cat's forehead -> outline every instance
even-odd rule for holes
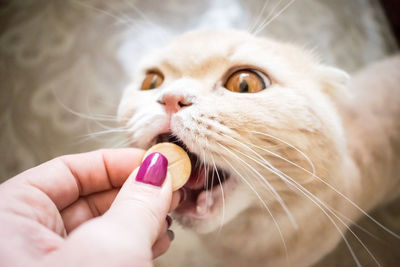
[[[196,31],[187,33],[173,40],[169,45],[150,54],[144,58],[140,67],[143,71],[151,69],[158,69],[167,74],[173,76],[187,76],[198,77],[210,75],[223,71],[235,66],[258,66],[265,69],[270,69],[270,66],[284,66],[293,65],[294,62],[300,63],[302,68],[313,62],[301,50],[288,44],[284,44],[268,39],[256,37],[246,32],[231,30],[223,31]]]
[[[256,39],[251,35],[244,32],[236,31],[230,30],[232,31],[196,31],[187,33],[173,40],[168,46],[164,48],[165,52],[177,53],[183,56],[187,56],[196,55],[200,59],[207,58],[210,56],[229,56],[246,43],[254,42]]]

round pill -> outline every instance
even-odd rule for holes
[[[188,180],[190,176],[191,172],[191,162],[189,157],[182,147],[172,143],[165,142],[163,143],[159,143],[151,147],[146,153],[144,157],[145,158],[152,153],[158,152],[164,155],[168,160],[168,170],[171,176],[172,181],[172,190],[175,191],[182,187]]]

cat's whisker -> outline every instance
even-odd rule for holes
[[[395,233],[391,230],[382,224],[371,216],[365,211],[345,195],[342,193],[332,185],[320,177],[316,175],[315,170],[315,168],[313,168],[313,173],[308,170],[297,164],[293,164],[293,166],[295,166],[299,168],[312,176],[327,186],[332,190],[342,197],[347,201],[354,207],[364,215],[384,230],[390,234],[398,239],[400,239],[400,235]],[[273,138],[286,144],[296,150],[304,156],[312,163],[310,159],[302,152],[294,146],[288,143],[281,139],[268,134],[255,131],[248,131],[254,133],[259,134]]]
[[[357,265],[357,266],[361,266],[361,265],[352,248],[350,244],[343,233],[333,219],[327,212],[327,210],[350,232],[358,241],[377,264],[379,267],[380,265],[379,263],[370,251],[366,246],[355,233],[351,230],[349,226],[340,219],[325,203],[302,186],[292,178],[286,174],[277,169],[269,162],[255,151],[230,136],[225,136],[230,138],[238,143],[243,145],[246,148],[251,151],[265,163],[263,163],[240,151],[236,150],[238,152],[264,167],[275,174],[288,184],[292,186],[298,190],[302,193],[320,209],[327,217],[338,231],[342,237],[351,254]],[[321,205],[324,207],[322,209]],[[251,168],[252,170],[255,168]]]
[[[231,151],[227,150],[229,152],[239,160],[245,164],[255,172],[262,181],[264,181],[265,185],[269,188],[271,192],[276,198],[280,204],[287,215],[294,228],[298,228],[297,222],[296,221],[283,200],[280,196],[279,194],[272,186],[261,174],[250,165]],[[222,134],[222,135],[227,137],[234,141],[240,145],[245,147],[247,149],[260,156],[261,157],[258,153],[252,150],[247,146],[241,142],[227,135]],[[238,149],[237,151],[241,153]]]
[[[83,2],[82,1],[74,0],[75,1],[71,1],[76,4],[86,8],[103,14],[113,18],[117,21],[119,22],[123,22],[125,23],[126,21],[121,19],[121,18],[113,14],[112,13],[102,9],[96,7]]]
[[[94,118],[100,120],[104,120],[117,121],[118,117],[115,115],[105,114],[101,114],[97,113]],[[94,114],[90,111],[89,109],[89,114]],[[80,113],[83,114],[85,113]]]
[[[124,2],[134,9],[135,12],[145,21],[150,25],[159,29],[161,29],[162,34],[163,36],[161,37],[165,40],[164,41],[168,40],[168,34],[166,30],[158,24],[153,21],[142,11],[133,3],[131,1],[125,0],[124,1]]]
[[[312,161],[305,153],[295,146],[289,143],[282,139],[277,137],[270,134],[264,133],[257,131],[253,130],[249,130],[248,132],[265,136],[271,138],[280,142],[288,146],[296,151],[305,158],[305,159],[308,163],[312,169],[312,173],[314,176],[316,172],[315,167]]]
[[[219,176],[215,162],[215,160],[211,152],[210,154],[211,158],[214,170],[215,170],[219,184],[221,190],[222,204],[222,211],[220,227],[219,226],[218,235],[221,231],[225,220],[225,197],[224,190],[222,184],[221,178]]]
[[[246,143],[248,144],[266,152],[287,162],[299,168],[303,169],[303,167],[302,167],[296,163],[285,158],[276,153],[270,151],[266,149],[259,146],[255,145],[251,143]],[[377,238],[377,237],[363,228],[357,224],[352,220],[348,218],[344,215],[331,207],[329,207],[333,210],[348,221],[350,223],[348,224],[353,224],[358,228],[372,237],[374,237],[376,240]]]
[[[212,192],[213,188],[214,180],[214,172],[212,172],[211,183],[211,187],[209,191]],[[205,138],[205,144],[206,142],[205,146],[205,150],[208,150],[206,149],[208,146],[208,141],[206,137]],[[207,152],[208,156],[209,155],[211,154],[209,150]],[[209,171],[210,170],[207,170],[207,174]],[[210,165],[209,163],[208,166]],[[212,166],[211,167],[212,169]]]
[[[353,234],[353,235],[360,243],[366,250],[368,254],[372,257],[379,267],[380,266],[381,266],[374,256],[373,255],[365,245],[353,231],[333,212],[325,205],[323,201],[322,201],[317,197],[315,196],[310,192],[291,178],[290,180],[291,180],[297,185],[291,184],[301,192],[320,209],[331,222],[337,230],[341,236],[354,260],[357,266],[361,267],[362,266],[348,240],[343,232],[336,223],[331,216],[327,213],[326,209],[338,220],[344,225],[347,230]],[[321,206],[321,205],[325,207],[325,209]]]
[[[335,213],[333,208],[328,205],[319,198],[315,196],[308,190],[297,182],[293,178],[272,166],[272,164],[267,161],[261,157],[261,158],[265,163],[259,161],[250,156],[246,155],[245,156],[274,173],[284,180],[287,184],[291,185],[302,193],[320,209],[327,217],[338,231],[344,240],[345,243],[353,257],[353,258],[358,266],[361,266],[358,259],[355,254],[350,244],[346,238],[343,233],[334,221],[332,217],[326,212],[326,210],[330,212],[358,241],[371,257],[377,264],[378,266],[382,266],[380,264],[371,252],[367,247],[348,225]],[[323,207],[322,209],[321,204]]]
[[[283,160],[288,163],[294,166],[299,168],[304,169],[303,167],[296,163],[278,154],[260,146],[253,144],[249,142],[246,142],[246,144],[247,144],[261,150],[270,154],[273,155],[273,156]]]
[[[116,122],[117,119],[113,117],[115,116],[110,115],[106,115],[102,114],[94,116],[95,115],[90,115],[79,112],[72,109],[65,105],[59,98],[54,90],[52,90],[52,92],[58,104],[67,111],[72,114],[80,118],[91,120],[99,126],[104,129],[110,130],[115,128],[107,126],[100,122],[101,121]],[[86,137],[84,136],[77,137],[78,141],[77,144],[81,144],[86,142],[92,138],[92,135],[91,137],[89,133]],[[88,127],[90,126],[89,124]]]
[[[287,162],[291,164],[296,167],[300,168],[301,169],[305,169],[299,165],[298,164],[283,157],[276,153],[269,151],[269,150],[253,144],[251,143],[246,143],[248,144],[266,152]],[[357,224],[352,220],[348,218],[338,211],[337,210],[330,207],[332,209],[338,214],[344,218],[348,221],[348,224],[352,224],[356,226],[358,228],[372,237],[376,239],[378,239],[378,237],[377,237],[363,228]]]
[[[127,138],[127,139],[113,145],[112,148],[122,148],[126,147],[132,143],[130,142],[132,142],[130,138]]]
[[[205,153],[205,149],[202,150],[203,162],[203,168],[205,176],[205,187],[208,188],[209,177],[208,176],[208,164],[206,164],[207,160],[206,162]],[[206,196],[206,207],[208,213],[209,205],[209,200],[210,202],[209,195],[209,190],[206,190],[205,194]]]
[[[118,133],[128,133],[130,132],[129,128],[123,127],[119,127],[121,128],[112,128],[105,130],[103,130],[86,134],[79,136],[82,137],[94,137],[102,135]]]
[[[131,6],[136,13],[142,18],[142,21],[134,19],[126,15],[122,14],[115,14],[106,10],[84,3],[80,1],[74,0],[73,2],[84,7],[94,11],[98,12],[107,16],[115,20],[115,24],[119,23],[119,24],[129,29],[134,30],[139,32],[145,30],[149,25],[156,29],[160,30],[159,33],[161,34],[160,39],[161,42],[165,42],[170,39],[167,31],[161,26],[153,22],[141,11],[132,3],[128,1],[125,2]],[[139,39],[139,45],[143,46],[143,49],[147,47],[145,43],[142,43]],[[143,21],[145,24],[143,27]]]
[[[74,0],[73,3],[75,3],[89,9],[100,13],[115,19],[115,21],[123,25],[130,26],[130,27],[135,26],[136,23],[137,25],[137,21],[133,21],[135,20],[128,18],[127,20],[126,18],[124,19],[112,13],[105,10],[88,4],[81,1]]]
[[[101,121],[105,121],[116,122],[118,118],[111,115],[102,114],[98,115],[90,115],[76,111],[72,109],[67,106],[60,100],[55,91],[56,90],[52,90],[52,93],[55,98],[57,103],[63,108],[67,111],[74,115],[75,115],[83,119],[85,119],[92,120],[96,122]],[[102,126],[105,126],[101,124],[99,124]]]
[[[247,31],[250,33],[252,33],[255,28],[259,26],[256,25],[260,25],[257,23],[259,23],[261,18],[264,13],[264,12],[268,5],[269,6],[270,1],[265,1],[265,2],[262,8],[255,21],[248,27]]]
[[[282,9],[271,18],[263,22],[256,30],[253,34],[256,35],[266,27],[278,17],[288,8],[296,1],[294,0],[290,0]]]
[[[87,134],[76,138],[80,139],[78,143],[79,144],[80,144],[84,143],[92,138],[101,134],[104,134],[120,132],[128,132],[129,126],[121,127],[111,127],[100,122],[102,121],[109,122],[113,122],[113,123],[117,121],[117,117],[113,115],[103,114],[90,115],[86,114],[76,111],[71,108],[67,106],[61,101],[56,93],[56,92],[53,88],[52,92],[58,104],[67,111],[72,114],[80,118],[89,120],[93,121],[97,125],[106,130]]]
[[[282,245],[283,245],[286,257],[287,263],[289,263],[289,260],[287,247],[286,242],[281,229],[277,221],[270,210],[265,202],[251,183],[245,179],[241,173],[222,155],[219,152],[218,154],[231,168],[239,177],[250,189],[256,196],[261,203],[262,205],[271,217],[272,220],[277,229],[279,234],[282,241]],[[225,147],[221,144],[218,144],[222,147]],[[229,151],[229,149],[225,148],[225,149]]]
[[[214,173],[216,173],[221,192],[222,204],[222,211],[220,225],[218,231],[218,235],[221,231],[224,223],[225,213],[225,197],[221,179],[219,176],[219,174],[216,166],[214,157],[213,157],[212,153],[209,152],[208,154],[210,155],[211,159],[212,165],[211,165],[214,171],[212,172],[211,187],[210,192],[214,191],[213,190],[214,180]],[[209,139],[205,138],[206,146],[207,148],[209,145],[208,140]]]
[[[134,133],[140,131],[140,129],[147,128],[153,125],[154,121],[154,118],[149,111],[150,110],[145,110],[142,112],[136,112],[134,116],[132,116],[126,124],[129,125],[131,125],[131,132]],[[147,138],[150,136],[146,136]],[[147,140],[150,141],[150,140],[151,139]]]
[[[206,151],[205,147],[204,149],[201,149],[201,153],[200,153],[202,158],[201,162],[203,165],[201,169],[204,171],[205,178],[205,182],[204,187],[207,188],[208,188],[209,177],[208,176],[208,166],[205,155]],[[208,213],[209,205],[209,200],[210,202],[209,195],[209,190],[206,190],[205,194],[206,196],[206,205],[207,211]],[[200,128],[196,125],[197,130],[200,131]],[[198,144],[199,142],[197,138],[196,139],[196,143]],[[207,143],[207,139],[205,139],[206,141]],[[199,178],[200,177],[196,178],[199,179]],[[199,147],[201,147],[200,145]]]
[[[279,0],[277,4],[272,7],[272,8],[268,13],[266,17],[257,25],[254,26],[256,26],[254,30],[249,33],[254,34],[261,28],[261,26],[273,16],[274,16],[275,12],[277,9],[281,4],[284,0]]]
[[[365,228],[358,224],[353,220],[350,219],[342,213],[336,209],[332,208],[334,207],[329,206],[332,211],[333,211],[339,216],[345,220],[346,220],[348,225],[352,225],[368,235],[378,241],[382,243],[384,243],[384,240],[383,240],[377,236],[373,234]]]
[[[234,153],[228,149],[226,147],[219,144],[219,145],[237,159],[249,168],[255,173],[256,173],[259,178],[263,180],[260,181],[264,181],[265,184],[271,192],[275,197],[287,215],[293,226],[293,228],[294,226],[297,230],[298,226],[293,216],[287,207],[285,203],[278,193],[277,192],[272,186],[271,184],[267,182],[261,174],[250,165],[239,157]]]
[[[129,131],[130,130],[118,131],[120,130],[109,129],[109,130],[97,132],[87,134],[77,137],[78,141],[79,140],[77,144],[82,144],[88,141],[89,140],[95,139],[96,140],[99,136],[103,136],[107,134],[122,133],[128,133]],[[107,138],[107,141],[109,141],[109,138]]]
[[[257,162],[254,158],[249,155],[248,155],[237,149],[232,148],[232,150],[233,150],[249,159],[250,159]],[[263,182],[264,186],[267,186],[267,189],[269,189],[267,185],[265,185],[269,182],[260,174],[256,177],[262,182]],[[273,170],[267,169],[270,171],[279,176],[279,174],[275,171],[271,171]],[[296,224],[293,226],[297,229],[298,229],[298,225]],[[254,166],[253,168],[253,172],[255,170]],[[252,152],[254,153],[253,150]],[[269,191],[271,191],[270,189]]]
[[[378,266],[382,266],[380,264],[372,253],[364,243],[354,232],[334,211],[330,206],[326,204],[319,198],[315,196],[292,178],[289,176],[283,173],[284,176],[288,177],[291,181],[295,183],[295,185],[291,184],[306,196],[316,205],[321,209],[321,210],[329,219],[334,225],[342,237],[352,256],[357,265],[357,266],[361,266],[360,262],[356,256],[354,251],[351,246],[344,234],[333,220],[331,216],[326,213],[327,210],[352,234]],[[322,209],[321,204],[326,210]]]
[[[203,166],[200,168],[204,171],[205,179],[205,185],[204,183],[205,188],[208,188],[208,173],[207,166],[208,166],[205,155],[205,149],[201,149],[201,154],[200,152],[202,159],[200,165],[201,167],[201,163]],[[205,193],[206,197],[206,210],[208,213],[209,205],[209,193],[207,189]],[[200,130],[198,126],[196,125],[197,130]],[[199,143],[197,138],[196,141],[198,143]],[[199,179],[199,178],[200,177],[196,178]],[[201,147],[200,145],[199,147]]]

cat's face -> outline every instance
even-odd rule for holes
[[[293,188],[298,184],[311,186],[314,180],[310,173],[314,168],[319,175],[329,179],[338,163],[344,144],[341,124],[331,100],[341,93],[340,89],[347,76],[341,71],[320,65],[312,56],[293,46],[255,37],[243,32],[231,31],[204,31],[188,33],[175,40],[168,46],[144,57],[122,99],[119,110],[120,120],[130,129],[132,145],[147,148],[159,141],[173,141],[185,146],[191,153],[193,171],[191,178],[185,188],[187,196],[176,212],[176,216],[184,225],[189,226],[200,232],[208,232],[229,221],[251,206],[275,206],[276,212],[284,212],[281,203],[290,203],[291,198],[300,195]]]

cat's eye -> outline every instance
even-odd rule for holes
[[[154,71],[147,73],[145,78],[142,83],[141,90],[148,90],[158,88],[163,82],[164,78],[161,73]]]
[[[259,92],[265,88],[270,85],[270,81],[268,77],[260,72],[255,70],[246,69],[244,70],[240,70],[233,73],[227,80],[225,84],[225,88],[233,92],[246,93],[255,93]]]

